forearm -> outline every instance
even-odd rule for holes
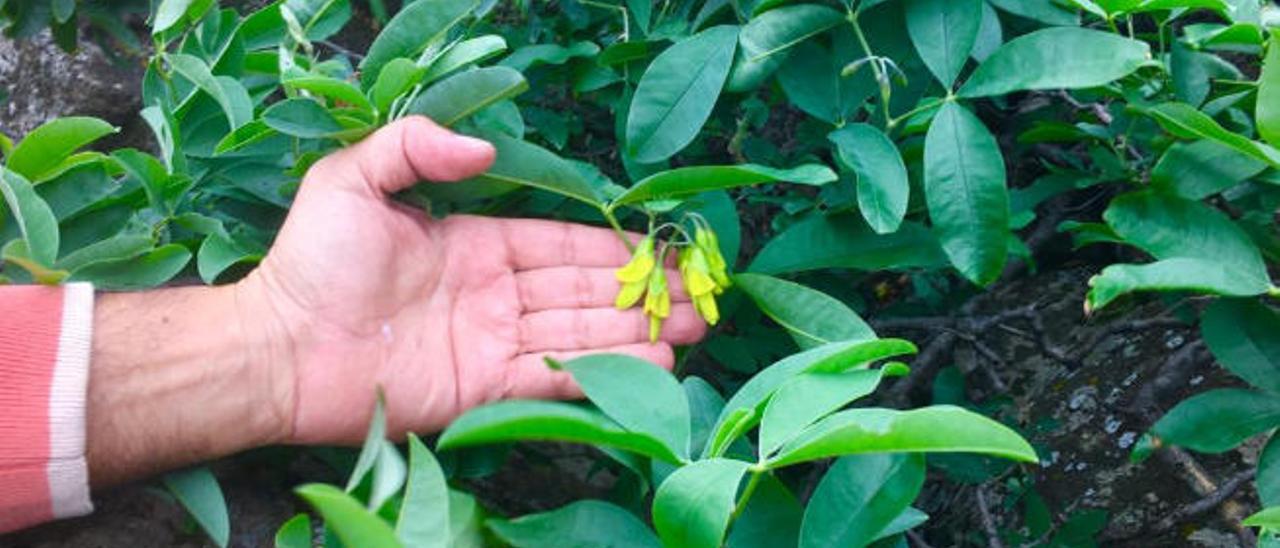
[[[272,351],[271,326],[254,318],[248,301],[255,298],[236,286],[177,288],[143,293],[101,294],[96,305],[87,412],[87,455],[92,485],[105,486],[284,440],[293,386],[277,352]]]

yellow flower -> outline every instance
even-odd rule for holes
[[[703,250],[709,267],[710,275],[717,285],[715,292],[718,296],[732,284],[727,272],[727,264],[721,253],[717,237],[712,230],[699,227],[695,232],[695,245]]]
[[[652,344],[657,342],[663,320],[669,317],[671,309],[671,300],[667,285],[665,270],[660,268],[652,269],[648,285],[648,290],[643,309],[644,314],[650,318],[650,340]]]
[[[678,264],[685,288],[689,294],[697,312],[708,324],[715,325],[719,319],[719,314],[714,295],[721,289],[712,277],[706,254],[700,246],[694,245],[682,248],[678,260]]]
[[[626,309],[636,304],[644,294],[648,280],[656,265],[656,260],[654,250],[654,239],[650,236],[646,236],[637,246],[630,261],[614,273],[621,285],[615,304],[618,309]]]

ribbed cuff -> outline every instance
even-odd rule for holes
[[[84,515],[92,511],[85,453],[86,405],[93,322],[94,293],[92,285],[85,283],[74,283],[64,286],[62,318],[55,369],[51,385],[49,406],[50,454],[48,473],[52,509],[55,519]]]

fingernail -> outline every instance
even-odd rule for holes
[[[463,135],[459,135],[458,144],[465,152],[477,154],[488,154],[495,150],[493,145],[487,141],[477,138]]]

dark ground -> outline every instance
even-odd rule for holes
[[[1068,265],[1003,284],[965,306],[963,317],[912,321],[887,320],[876,326],[882,334],[908,337],[924,350],[914,365],[922,379],[951,364],[965,374],[968,395],[972,401],[1006,401],[1005,409],[1030,426],[1034,444],[1043,449],[1050,462],[1026,473],[1046,503],[1055,530],[1083,509],[1106,509],[1111,517],[1100,544],[1112,546],[1251,546],[1251,535],[1237,523],[1258,506],[1249,481],[1260,443],[1215,456],[1163,450],[1141,465],[1127,462],[1132,444],[1164,410],[1194,391],[1235,382],[1206,354],[1196,332],[1164,313],[1168,303],[1149,303],[1106,318],[1086,318],[1082,312],[1083,292],[1095,265]],[[97,115],[125,128],[114,144],[148,147],[150,136],[137,118],[139,69],[114,66],[92,45],[70,58],[42,39],[19,44],[0,39],[0,83],[10,91],[10,102],[0,107],[0,130],[15,138],[54,115]],[[96,494],[97,513],[0,538],[0,548],[39,547],[194,547],[207,545],[173,502],[145,483]],[[276,527],[298,510],[289,489],[305,481],[334,481],[309,456],[294,450],[276,450],[220,462],[215,466],[232,510],[233,546],[269,546]],[[975,485],[931,481],[916,504],[934,517],[912,540],[915,546],[1003,546],[989,531],[1024,529],[1023,505],[1012,497],[1007,476]],[[585,477],[581,451],[552,447],[551,458],[532,461],[518,453],[495,477],[471,483],[481,500],[503,513],[521,513],[554,507],[578,496],[603,493],[609,482]],[[890,387],[888,398],[927,395],[928,382],[907,380],[913,390]]]

